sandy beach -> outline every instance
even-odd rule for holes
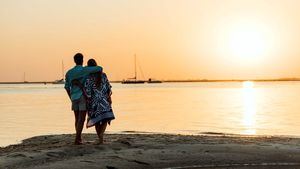
[[[85,168],[105,168],[109,169],[124,168],[223,168],[240,168],[244,169],[251,168],[256,168],[260,169],[267,168],[274,169],[289,168],[291,169],[300,168],[300,138],[274,137],[256,137],[216,135],[193,136],[158,134],[147,134],[128,133],[124,134],[107,134],[105,138],[106,142],[104,145],[96,145],[97,138],[95,134],[84,134],[83,137],[85,141],[84,145],[77,146],[72,144],[74,136],[70,134],[62,135],[55,135],[39,136],[27,139],[20,144],[8,146],[0,149],[0,168],[47,168],[51,169],[68,168],[80,169]]]

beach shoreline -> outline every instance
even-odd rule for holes
[[[97,137],[95,134],[84,134],[83,137],[85,143],[79,146],[73,145],[74,134],[52,135],[38,136],[23,140],[22,144],[11,145],[6,147],[0,148],[0,168],[52,168],[56,169],[61,168],[139,168],[222,168],[294,168],[300,168],[300,138],[281,137],[273,136],[237,136],[215,135],[183,135],[161,134],[140,134],[132,133],[128,134],[105,134],[106,143],[103,145],[96,145]]]

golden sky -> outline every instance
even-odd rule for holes
[[[228,79],[300,77],[300,1],[296,0],[105,0],[0,0],[0,55],[1,59],[0,74],[0,81],[23,81],[23,75],[26,71],[26,80],[33,81],[55,80],[61,78],[61,62],[64,61],[66,70],[73,66],[73,55],[77,52],[82,52],[85,56],[85,61],[90,58],[95,58],[104,69],[111,80],[120,80],[133,76],[133,70],[134,54],[136,53],[145,78],[168,79]]]

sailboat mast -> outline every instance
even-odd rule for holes
[[[137,74],[136,65],[137,67],[136,62],[136,53],[134,56],[135,64],[134,62],[135,66],[135,77],[134,78],[136,82],[137,79]]]
[[[64,80],[64,63],[62,59],[62,80]]]

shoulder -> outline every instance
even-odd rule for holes
[[[103,72],[101,75],[102,80],[103,80],[107,81],[108,79],[106,73]]]
[[[66,77],[70,76],[70,75],[72,71],[72,69],[68,70],[66,73]]]
[[[70,74],[74,69],[75,68],[73,68],[69,69],[66,73],[66,74]]]
[[[70,75],[71,74],[75,71],[75,67],[74,67],[70,69],[69,69],[66,74],[66,75]]]

